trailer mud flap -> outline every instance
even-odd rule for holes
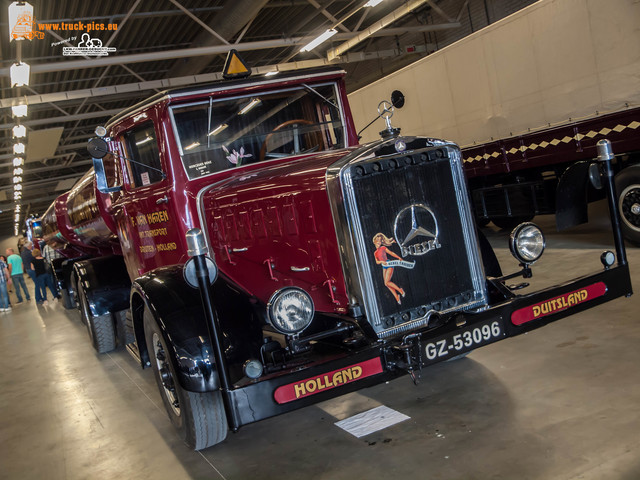
[[[558,232],[574,226],[588,222],[587,192],[588,182],[588,172],[591,161],[581,161],[573,164],[563,173],[558,184],[556,192],[556,225]]]

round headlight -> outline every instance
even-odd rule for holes
[[[545,247],[545,239],[539,227],[532,223],[522,223],[512,231],[510,239],[510,249],[515,258],[522,263],[527,264],[532,264],[541,257]]]
[[[312,321],[314,314],[314,306],[311,297],[304,291],[298,288],[288,287],[280,290],[274,293],[268,304],[268,320],[273,327],[280,332],[286,334],[295,334],[304,330]]]

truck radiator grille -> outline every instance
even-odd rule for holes
[[[382,338],[396,335],[427,325],[431,314],[437,312],[442,313],[472,308],[486,303],[485,283],[466,188],[462,174],[460,153],[457,147],[448,144],[399,155],[376,157],[354,162],[344,167],[341,172],[342,189],[345,202],[346,220],[350,227],[350,236],[358,279],[353,282],[359,286],[367,318],[377,335]]]

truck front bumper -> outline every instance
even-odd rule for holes
[[[458,313],[444,325],[438,328],[413,332],[407,336],[370,345],[354,352],[298,369],[261,379],[233,389],[228,393],[238,422],[237,427],[300,408],[387,381],[425,367],[463,354],[485,345],[524,333],[622,296],[631,296],[632,290],[629,269],[626,263],[567,283],[513,298],[480,311]]]

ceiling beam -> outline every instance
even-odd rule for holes
[[[49,72],[103,67],[111,65],[116,65],[156,61],[179,58],[184,58],[217,54],[226,54],[230,48],[226,45],[215,45],[211,46],[153,52],[109,57],[93,58],[86,60],[76,60],[44,63],[31,65],[31,75]],[[257,50],[302,45],[306,40],[301,37],[293,37],[295,38],[267,40],[234,44],[234,49],[241,51]],[[0,76],[10,76],[9,67],[0,69]]]
[[[56,151],[56,152],[76,149],[82,149],[80,148],[86,147],[87,143],[83,141],[83,143],[72,144],[66,145],[61,145],[57,146]],[[17,155],[13,153],[10,153],[6,154],[0,154],[0,160],[6,159],[10,159],[16,156]],[[27,164],[31,162],[27,162],[26,164]]]
[[[371,25],[350,39],[334,48],[330,49],[327,53],[327,60],[332,61],[356,45],[370,37],[375,33],[396,21],[413,10],[424,4],[428,0],[411,0],[405,4]]]
[[[185,58],[218,54],[226,54],[229,49],[229,45],[213,45],[209,46],[160,51],[118,56],[56,62],[52,62],[31,65],[31,74],[70,70],[102,67],[112,65],[120,65],[178,58]],[[335,40],[349,39],[344,43],[355,42],[354,45],[371,36],[385,36],[390,34],[381,32],[377,33],[385,26],[391,23],[427,0],[414,0],[407,5],[396,10],[365,30],[359,32],[343,33],[334,36]],[[308,36],[304,36],[233,44],[233,48],[239,51],[249,51],[303,45],[308,43]],[[421,26],[412,31],[429,31],[460,27],[460,23],[455,21],[447,23]],[[0,69],[0,76],[9,76],[9,67]]]
[[[64,116],[22,121],[21,124],[30,127],[45,125],[82,120],[113,116],[122,111],[122,108],[94,112],[90,112],[74,115]],[[11,129],[15,124],[15,122],[10,123],[0,124],[0,130]]]
[[[319,11],[328,19],[334,24],[338,24],[337,27],[344,32],[351,32],[348,28],[341,23],[339,23],[339,20],[328,12],[326,9],[315,0],[306,0]]]
[[[35,105],[45,103],[51,103],[113,95],[120,95],[124,93],[145,91],[155,89],[162,89],[214,81],[222,79],[221,71],[214,73],[195,75],[117,85],[47,94],[8,98],[0,100],[0,108],[7,108],[13,105],[25,102],[29,105]],[[361,52],[351,53],[335,58],[335,62],[326,59],[308,60],[255,67],[251,68],[255,74],[266,73],[273,70],[284,71],[328,65],[335,65],[343,63],[348,63],[386,57],[389,50],[382,50],[378,56],[378,52]],[[441,24],[391,29],[385,30],[385,35],[399,35],[410,32],[412,33],[456,28],[461,25],[455,22],[450,24]],[[4,126],[9,127],[14,124],[2,124],[0,128]],[[396,55],[403,54],[395,48]],[[56,117],[59,118],[70,118],[75,116],[71,115],[67,117]],[[46,123],[53,123],[53,119],[49,119]],[[25,125],[30,126],[29,121],[24,121]],[[309,67],[303,67],[299,65],[306,65]]]

